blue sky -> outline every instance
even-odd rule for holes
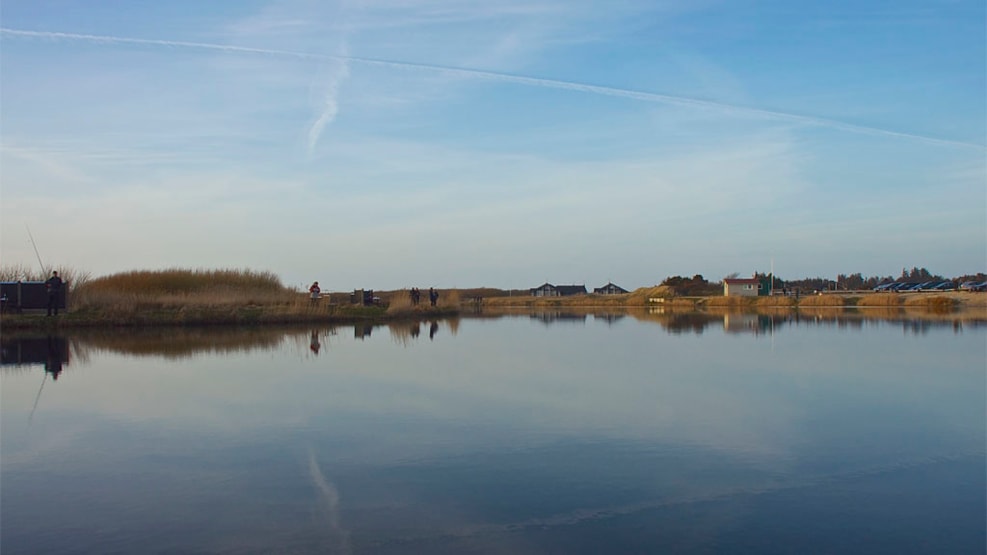
[[[535,287],[543,282],[646,287],[672,275],[702,274],[711,279],[773,268],[781,278],[897,274],[907,265],[951,276],[987,270],[987,17],[983,0],[824,2],[758,1],[367,0],[363,1],[117,2],[5,0],[0,11],[0,249],[3,264],[37,265],[28,227],[45,263],[100,275],[126,270],[180,267],[271,270],[298,287],[317,279],[328,289],[427,287]]]

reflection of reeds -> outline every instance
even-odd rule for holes
[[[846,314],[846,308],[841,306],[834,306],[818,305],[816,306],[808,306],[800,309],[799,313],[801,317],[813,318],[832,319]]]
[[[250,328],[168,327],[130,330],[125,334],[108,331],[77,333],[72,336],[73,351],[81,357],[87,358],[94,352],[105,351],[140,356],[158,356],[171,359],[188,358],[201,353],[229,354],[254,350],[273,350],[279,347],[292,332],[308,345],[308,329],[288,332],[284,329]]]
[[[862,305],[860,311],[867,319],[888,319],[886,320],[900,319],[903,314],[903,310],[900,306],[883,305],[885,306],[875,305]]]
[[[421,332],[421,324],[417,321],[400,320],[394,322],[388,323],[388,328],[390,336],[394,341],[406,347],[410,344],[411,340],[418,337]]]

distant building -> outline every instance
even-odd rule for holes
[[[724,288],[724,296],[758,296],[762,288],[762,284],[760,280],[752,278],[728,278],[723,280]]]
[[[602,287],[594,288],[593,293],[595,294],[608,295],[612,295],[623,294],[628,293],[628,291],[616,285],[610,282]]]
[[[554,285],[546,283],[538,287],[530,290],[532,296],[537,297],[548,297],[567,296],[588,293],[584,285]]]

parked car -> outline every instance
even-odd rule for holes
[[[893,286],[897,284],[894,282],[888,282],[880,284],[873,288],[873,291],[878,292],[885,292],[889,290]]]
[[[983,281],[975,284],[972,286],[971,291],[987,291],[987,281]]]
[[[952,291],[956,289],[956,287],[954,283],[950,281],[943,281],[934,285],[930,290],[935,291]]]

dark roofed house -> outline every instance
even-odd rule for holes
[[[546,283],[538,287],[534,288],[530,290],[532,296],[537,297],[550,297],[559,296],[555,286],[548,283]]]
[[[560,296],[566,296],[582,294],[586,294],[587,292],[585,285],[560,285],[555,287]]]
[[[595,288],[593,289],[594,294],[608,295],[612,295],[623,294],[628,293],[628,291],[616,285],[611,282],[601,287]]]
[[[541,286],[531,289],[531,295],[537,297],[544,297],[567,296],[588,293],[584,285],[561,285],[557,286],[547,283]]]

